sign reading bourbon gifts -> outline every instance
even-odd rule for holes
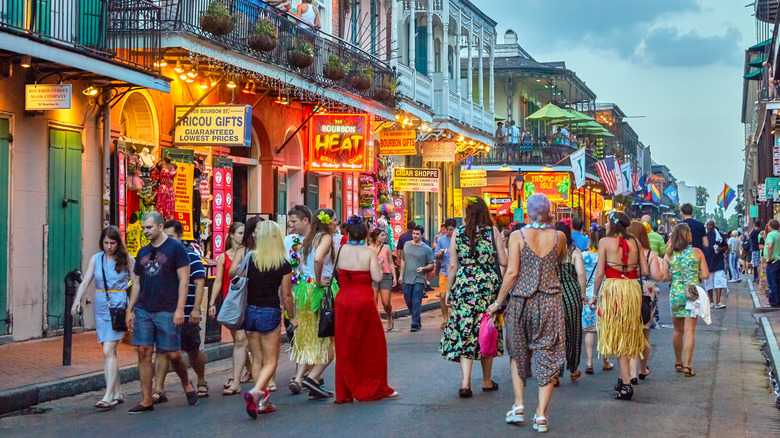
[[[369,136],[370,124],[367,114],[318,114],[313,116],[310,122],[309,161],[308,170],[332,172],[337,171],[366,172],[367,150],[367,143]]]

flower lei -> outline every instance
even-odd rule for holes
[[[324,224],[329,225],[332,221],[331,217],[324,211],[320,211],[320,212],[317,216],[317,218],[320,222]]]
[[[536,230],[551,229],[554,227],[553,226],[549,224],[541,224],[537,222],[533,222],[532,224],[529,224],[522,228],[527,229],[534,229]]]

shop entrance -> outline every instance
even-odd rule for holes
[[[333,193],[334,201],[333,208],[337,215],[337,217],[341,218],[344,216],[343,203],[343,193],[342,191],[343,181],[341,176],[335,176],[333,182]]]
[[[319,209],[319,178],[317,174],[311,172],[307,172],[306,177],[306,204],[313,213]]]
[[[79,268],[81,260],[82,237],[81,222],[82,141],[81,132],[50,128],[49,133],[48,209],[48,241],[47,250],[48,266],[47,279],[48,283],[47,308],[47,329],[53,330],[62,328],[65,299],[64,282],[65,274],[71,270]]]
[[[248,167],[245,165],[239,165],[234,163],[233,174],[233,221],[245,223],[246,222],[248,203]]]
[[[8,300],[8,274],[9,220],[8,214],[9,194],[9,186],[10,132],[10,126],[9,119],[0,119],[0,275],[2,275],[2,279],[0,279],[0,335],[8,334],[9,321]]]

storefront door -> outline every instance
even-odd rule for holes
[[[286,172],[278,170],[277,179],[277,202],[276,213],[279,215],[286,215],[288,210],[287,201],[288,197],[287,176]]]
[[[319,178],[317,174],[311,172],[307,172],[306,177],[306,204],[313,213],[319,209]]]
[[[0,335],[8,334],[9,321],[8,302],[8,267],[9,225],[8,209],[9,199],[9,181],[10,133],[9,128],[10,124],[8,119],[0,119],[0,277],[0,320]]]
[[[247,218],[248,192],[248,167],[244,165],[234,165],[233,174],[233,221],[245,223]]]
[[[343,194],[342,189],[343,181],[341,176],[335,176],[333,182],[333,187],[334,203],[333,208],[339,218],[343,217],[344,213],[343,206]]]
[[[55,129],[50,129],[49,165],[48,180],[48,273],[47,318],[49,330],[62,328],[65,298],[64,279],[67,272],[80,268],[82,240],[81,229],[81,192],[82,170],[82,137],[80,132]]]

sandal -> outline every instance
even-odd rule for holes
[[[252,381],[252,377],[250,373],[249,372],[245,372],[243,376],[240,379],[240,383],[247,383]]]
[[[110,410],[117,406],[119,403],[115,400],[110,401],[112,402],[107,402],[103,400],[99,400],[94,406],[100,410]]]
[[[638,376],[639,380],[645,380],[650,374],[650,370],[649,365],[647,368],[646,366],[647,373],[640,373]]]
[[[513,405],[511,410],[506,413],[506,422],[511,424],[524,423],[524,405],[516,406],[518,405]]]
[[[554,377],[552,381],[554,387],[559,387],[560,385],[560,381],[558,377]]]
[[[679,362],[676,362],[674,366],[677,373],[684,371],[683,370],[683,363]]]
[[[594,369],[592,365],[588,365],[585,371],[585,373],[590,375],[594,374]]]
[[[198,384],[197,387],[197,394],[198,398],[202,398],[209,397],[208,390],[209,390],[207,382],[203,384]]]
[[[461,388],[458,393],[460,398],[468,398],[472,397],[472,390],[468,388]]]
[[[499,389],[499,385],[495,382],[491,380],[491,384],[493,384],[489,387],[482,387],[482,391],[485,392],[489,392],[496,391]]]
[[[291,393],[294,395],[300,394],[301,390],[302,390],[301,385],[301,384],[293,379],[291,379],[291,380],[288,387]]]
[[[388,322],[388,326],[386,327],[386,331],[389,332],[390,332],[393,330],[394,326],[394,321],[393,319],[389,319]]]
[[[271,383],[267,385],[266,388],[269,392],[276,392],[278,389],[275,383]]]
[[[162,391],[154,391],[152,398],[153,404],[158,404],[168,402],[167,395],[167,394],[164,390]]]
[[[690,366],[687,366],[683,367],[683,370],[685,377],[694,377],[696,374],[692,369]]]
[[[582,375],[581,371],[578,370],[573,373],[570,374],[570,378],[572,382],[574,382]]]
[[[602,366],[602,371],[609,371],[613,369],[614,368],[614,364],[608,362]]]
[[[547,432],[548,428],[548,422],[547,418],[543,416],[537,417],[535,413],[534,418],[533,429],[539,431],[537,432],[543,433]]]
[[[231,378],[229,378],[223,386],[223,389],[227,389],[231,387],[232,387],[232,385],[234,380],[231,376]]]
[[[225,388],[227,389],[223,389],[222,394],[224,396],[229,396],[236,395],[241,393],[241,389]]]

